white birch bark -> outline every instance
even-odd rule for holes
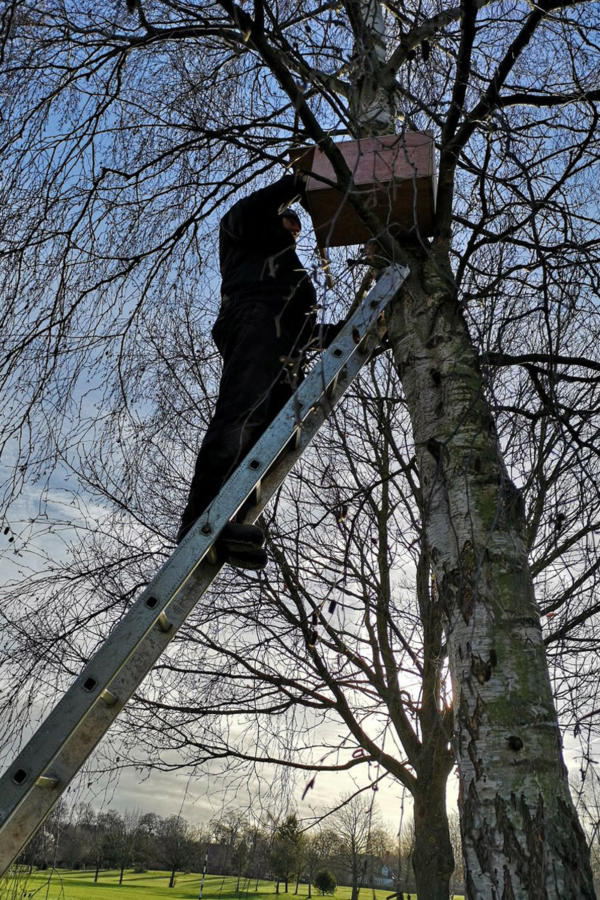
[[[356,136],[375,133],[394,133],[395,95],[393,82],[387,85],[382,73],[386,60],[386,44],[384,18],[379,0],[349,0],[346,7],[353,26],[355,39],[351,77],[353,88],[350,97],[350,107]]]
[[[455,709],[455,749],[460,781],[460,809],[468,900],[559,900],[594,897],[588,850],[570,795],[525,543],[525,522],[520,495],[509,478],[501,456],[476,357],[454,290],[447,252],[412,254],[410,285],[394,308],[389,331],[411,415],[420,477],[425,499],[425,531],[440,595],[446,604],[447,634]],[[360,14],[370,33],[355,41],[357,74],[354,107],[358,133],[393,131],[394,102],[391,87],[376,82],[385,60],[384,24],[379,0],[359,0]]]
[[[425,497],[426,534],[440,595],[447,604],[447,634],[454,695],[456,756],[459,770],[461,822],[467,893],[470,900],[594,898],[586,843],[571,800],[526,551],[522,502],[504,467],[471,340],[453,291],[449,289],[451,274],[447,261],[431,253],[425,263],[413,259],[411,284],[394,306],[389,331],[412,419],[420,477]]]

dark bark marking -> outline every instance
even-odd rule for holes
[[[539,628],[539,621],[537,618],[524,616],[516,616],[511,619],[511,625],[515,631],[528,629],[531,628]]]
[[[481,697],[478,696],[473,713],[469,714],[465,700],[461,703],[463,715],[461,717],[471,738],[467,747],[467,751],[473,767],[476,781],[480,779],[483,773],[484,768],[482,759],[477,754],[477,743],[479,736],[480,725],[485,709],[485,705]]]
[[[485,660],[477,654],[472,654],[471,661],[471,671],[479,683],[482,684],[490,680],[492,673],[493,667],[491,659]]]
[[[563,869],[564,874],[569,877],[564,896],[572,896],[582,900],[593,900],[596,896],[593,885],[586,882],[586,860],[588,856],[588,851],[586,838],[572,806],[559,796],[557,804],[556,824],[547,826],[548,832],[554,831],[550,841],[555,851],[564,864]],[[556,830],[561,829],[557,840]]]
[[[460,556],[460,575],[458,597],[458,603],[464,619],[465,623],[468,624],[472,616],[474,608],[474,591],[473,587],[476,568],[475,561],[475,555],[472,543],[467,540],[462,549]]]
[[[515,900],[515,895],[512,886],[512,881],[509,869],[505,866],[503,870],[504,882],[504,887],[502,895],[502,900]]]
[[[469,745],[469,754],[474,770],[475,779],[478,781],[480,780],[484,770],[483,762],[481,758],[477,757],[473,749],[473,745],[471,742]]]
[[[465,886],[468,900],[476,900],[477,895],[475,887],[470,872],[466,871],[466,881]]]
[[[543,798],[540,793],[535,814],[532,818],[525,798],[521,795],[521,807],[529,856],[529,870],[528,875],[531,880],[528,886],[532,891],[532,897],[536,900],[543,900],[546,893],[544,884],[547,866],[545,847],[546,838],[545,829],[545,812]]]
[[[413,352],[408,353],[405,359],[397,363],[397,370],[400,377],[402,379],[406,372],[410,371],[414,368],[415,360],[415,356]]]
[[[433,438],[427,440],[426,445],[425,445],[428,451],[433,457],[438,465],[440,465],[442,461],[442,457],[443,445],[438,441]]]
[[[478,695],[475,707],[475,709],[472,715],[467,715],[465,719],[469,733],[474,740],[477,740],[479,736],[479,729],[485,708],[482,698]]]
[[[539,796],[535,813],[533,817],[524,795],[511,798],[512,815],[516,812],[521,818],[523,835],[527,846],[523,846],[518,838],[506,804],[502,797],[498,795],[495,801],[496,825],[503,838],[503,851],[509,862],[513,863],[519,884],[527,890],[530,900],[545,900],[546,888],[547,862],[545,858],[545,813],[543,799]],[[503,897],[514,897],[510,872],[505,868],[504,878],[505,884]]]
[[[494,847],[494,839],[493,830],[487,821],[483,820],[475,836],[474,845],[474,849],[479,863],[483,872],[487,872],[492,874],[492,862],[490,852],[490,848]],[[469,803],[473,805],[473,810],[478,808],[479,803],[473,783],[469,793]]]
[[[522,739],[515,735],[511,735],[507,738],[507,742],[510,749],[515,752],[519,752],[523,748],[524,744]]]
[[[442,335],[436,334],[431,337],[425,344],[426,349],[434,349],[438,346],[446,341],[446,337]]]

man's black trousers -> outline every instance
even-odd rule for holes
[[[188,528],[210,504],[230,475],[288,400],[297,386],[308,322],[293,326],[274,315],[272,306],[259,301],[237,305],[230,300],[222,310],[212,331],[214,340],[223,360],[223,369],[215,411],[200,448],[186,508],[183,514],[180,533]]]

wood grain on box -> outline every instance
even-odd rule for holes
[[[409,232],[431,235],[433,225],[435,188],[433,164],[434,145],[431,134],[419,132],[406,132],[399,135],[380,136],[342,142],[337,145],[352,173],[354,191],[377,216],[384,227],[399,235]],[[330,162],[322,151],[313,147],[291,151],[293,169],[311,173],[307,185],[308,205],[319,247],[342,246],[364,242],[373,236],[364,225],[347,199],[335,186],[336,177]]]

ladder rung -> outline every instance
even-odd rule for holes
[[[206,555],[206,560],[212,565],[217,565],[219,561],[218,556],[217,548],[213,545],[208,551]]]
[[[59,780],[56,776],[51,776],[41,775],[36,780],[36,786],[42,788],[46,789],[55,787],[59,784]]]
[[[107,688],[106,688],[101,692],[100,696],[107,706],[112,706],[118,701],[118,696],[112,692]]]
[[[163,633],[167,633],[173,628],[173,623],[168,619],[167,615],[163,612],[161,612],[157,620],[158,625],[160,629]]]

